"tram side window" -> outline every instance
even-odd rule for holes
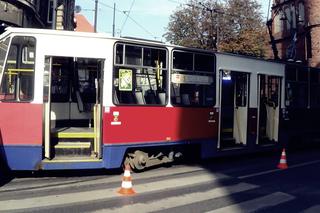
[[[126,44],[117,44],[116,47],[114,75],[114,95],[113,99],[115,104],[134,105],[165,105],[167,97],[167,52],[165,49]],[[124,64],[121,58],[123,49],[125,57]]]
[[[125,48],[125,63],[129,65],[141,65],[142,59],[142,48],[138,46],[128,45],[126,45]]]
[[[4,73],[1,84],[0,93],[0,100],[5,101],[30,101],[33,99],[34,87],[35,46],[36,44],[35,38],[31,37],[17,36],[12,39],[10,47],[8,57],[5,66]]]
[[[174,106],[197,106],[201,107],[206,106],[213,106],[215,103],[215,88],[214,79],[215,75],[214,64],[214,59],[213,55],[197,53],[181,51],[173,51],[173,67],[171,79],[171,101]]]

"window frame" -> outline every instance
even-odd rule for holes
[[[114,105],[119,106],[146,106],[165,107],[168,105],[169,101],[169,87],[170,80],[169,75],[170,75],[169,68],[169,52],[167,48],[163,46],[150,45],[123,41],[118,41],[114,43],[113,52],[113,59],[112,82],[112,101]],[[157,69],[157,67],[149,66],[145,66],[144,63],[144,50],[146,49],[150,49],[161,50],[165,51],[165,67],[161,68],[161,70],[166,72],[165,77],[163,80],[165,81],[165,88],[163,88],[165,91],[165,104],[152,104],[124,103],[116,103],[115,98],[116,94],[115,81],[116,81],[115,74],[116,70],[125,69],[132,69],[132,70],[136,75],[136,70],[138,69],[142,70],[146,69],[147,70],[151,69],[153,70]],[[140,47],[141,49],[141,61],[140,65],[138,65],[126,64],[126,46],[133,46]],[[117,63],[117,45],[122,45],[122,56],[121,54],[122,60],[121,58],[122,63]],[[136,76],[133,82],[136,82]],[[117,78],[119,84],[119,77],[118,79]],[[116,98],[118,99],[118,95]],[[133,90],[135,89],[134,87]]]
[[[172,106],[177,107],[193,107],[200,108],[213,107],[215,106],[217,101],[216,92],[216,77],[217,73],[216,68],[216,56],[214,53],[189,49],[184,49],[176,48],[178,49],[173,49],[171,52],[171,59],[170,82],[169,82],[171,90],[174,89],[172,79],[172,75],[175,74],[195,75],[196,76],[207,76],[212,77],[212,82],[211,84],[195,84],[195,83],[189,85],[203,86],[207,85],[205,86],[211,87],[212,83],[213,90],[214,90],[212,98],[212,104],[205,105],[203,104],[196,105],[189,103],[191,104],[183,104],[183,97],[180,97],[181,101],[180,104],[173,103],[172,98],[172,91],[171,91],[170,96],[170,102]],[[191,53],[193,58],[192,63],[192,70],[176,69],[174,69],[174,53],[176,52],[180,52]],[[196,55],[205,55],[213,58],[213,62],[212,66],[213,70],[212,71],[208,71],[198,70],[195,69],[196,59]],[[203,95],[205,97],[206,97],[204,93]],[[204,90],[206,89],[201,89]]]
[[[2,86],[3,79],[5,75],[5,70],[9,61],[11,61],[7,59],[9,58],[9,53],[13,43],[13,40],[17,37],[25,37],[34,39],[34,62],[32,63],[23,63],[23,55],[22,50],[28,45],[22,44],[20,44],[20,50],[16,53],[21,55],[15,61],[16,64],[18,60],[20,60],[19,62],[20,66],[23,65],[32,65],[33,67],[33,75],[32,80],[31,78],[33,84],[32,93],[29,99],[22,99],[20,94],[21,90],[21,80],[20,78],[15,82],[16,86],[15,84],[14,98],[12,99],[0,99],[0,102],[21,103],[29,103],[33,101],[34,100],[35,92],[35,79],[36,73],[35,75],[36,67],[36,62],[37,58],[36,54],[37,50],[37,39],[35,36],[31,36],[27,35],[28,36],[22,35],[15,35],[11,37],[10,36],[10,41],[9,43],[4,65],[2,75],[1,74],[0,89]],[[28,69],[26,68],[13,68],[16,69]]]

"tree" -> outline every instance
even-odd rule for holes
[[[261,7],[256,0],[225,0],[221,3],[210,0],[205,0],[201,1],[195,0],[191,0],[186,4],[180,6],[170,17],[170,21],[167,28],[167,32],[165,35],[167,41],[178,45],[208,49],[217,49],[220,51],[263,57],[264,51],[267,39],[265,26],[262,20],[262,14],[259,12]]]

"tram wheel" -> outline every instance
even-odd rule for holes
[[[138,150],[134,152],[134,158],[132,160],[133,165],[135,170],[140,171],[146,168],[147,163],[149,158],[147,153],[143,152],[139,150]]]

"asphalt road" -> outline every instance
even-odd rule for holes
[[[111,171],[100,170],[96,171],[54,171],[33,173],[17,173],[10,177],[1,177],[0,194],[0,211],[9,212],[143,212],[254,212],[320,212],[320,149],[312,149],[291,152],[287,152],[287,163],[289,168],[285,170],[277,169],[281,153],[277,152],[215,159],[193,163],[186,163],[165,167],[155,168],[142,173],[131,173],[133,188],[137,194],[130,196],[123,196],[116,193],[120,188],[122,176],[122,172],[117,170]]]

